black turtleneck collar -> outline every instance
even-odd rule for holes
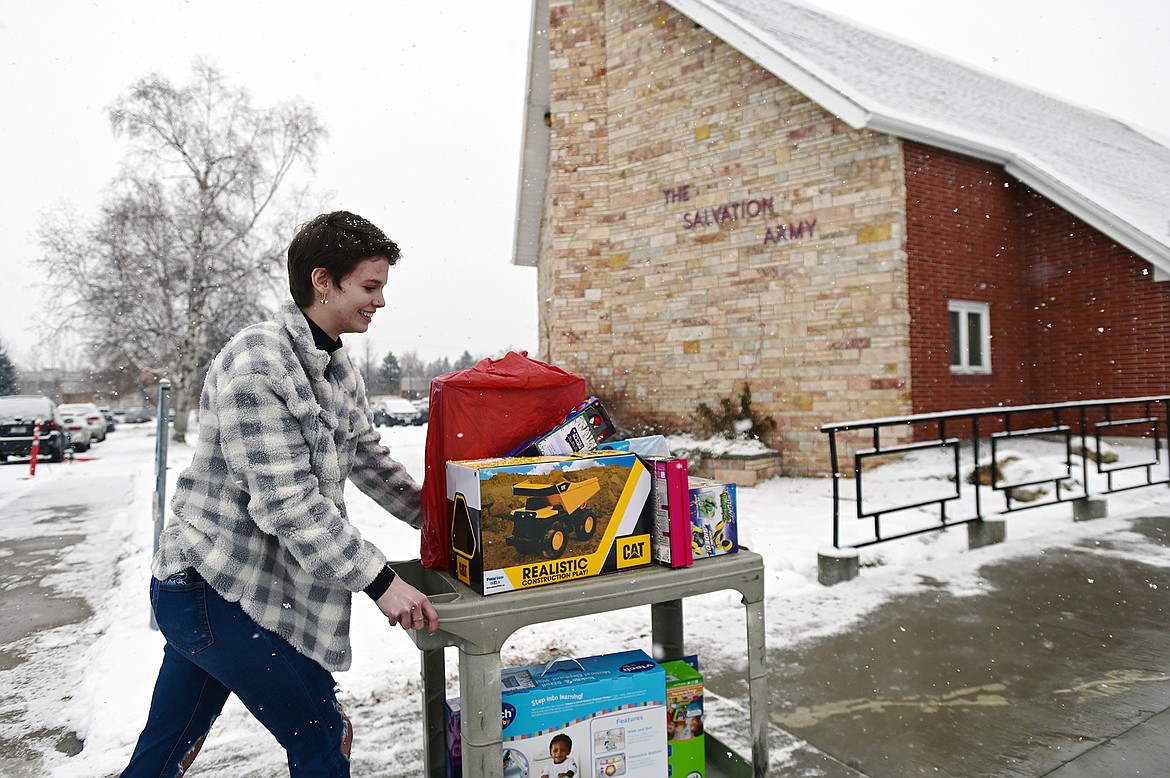
[[[313,336],[315,346],[319,349],[327,352],[331,354],[342,346],[340,339],[335,339],[330,336],[306,314],[303,309],[301,310],[304,315]]]

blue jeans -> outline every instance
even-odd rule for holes
[[[336,698],[334,677],[313,660],[301,654],[280,636],[257,625],[237,603],[227,602],[191,569],[163,581],[151,580],[150,595],[156,620],[166,642],[148,719],[123,778],[172,778],[183,775],[230,694],[234,693],[286,750],[290,774],[295,778],[346,778],[350,775],[348,751],[352,732]]]

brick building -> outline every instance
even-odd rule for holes
[[[754,407],[778,421],[771,445],[782,451],[787,474],[822,472],[827,468],[823,423],[939,410],[1159,394],[1170,388],[1170,149],[1115,120],[1008,83],[795,3],[757,0],[536,0],[515,261],[538,272],[542,358],[581,374],[618,411],[686,429],[699,403],[717,404],[750,383]]]

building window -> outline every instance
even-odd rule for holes
[[[965,374],[989,374],[991,370],[990,350],[991,344],[989,317],[989,303],[950,300],[948,304],[950,323],[950,368],[952,373]]]

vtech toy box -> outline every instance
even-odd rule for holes
[[[712,480],[690,476],[689,481],[690,507],[693,556],[696,560],[738,552],[738,537],[736,487],[734,483],[720,483]]]
[[[454,576],[478,592],[487,595],[594,576],[598,574],[646,565],[650,562],[649,516],[643,511],[651,490],[650,472],[635,454],[593,450],[572,456],[511,458],[448,462],[446,482],[451,523]]]
[[[580,659],[559,659],[552,663],[505,669],[502,675],[503,758],[505,777],[546,778],[590,777],[661,778],[668,775],[665,672],[644,651],[629,651]],[[447,734],[459,736],[458,701],[448,701],[449,720],[455,721]],[[448,740],[448,754],[461,752],[458,740]]]

